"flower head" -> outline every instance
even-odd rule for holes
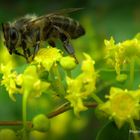
[[[139,108],[140,94],[140,90],[131,91],[125,90],[123,90],[119,88],[112,87],[110,91],[110,95],[107,97],[108,99],[109,100],[99,106],[99,109],[105,112],[110,118],[114,119],[116,123],[119,128],[127,121],[131,118],[132,119],[139,119]]]
[[[62,59],[62,55],[59,49],[49,47],[47,48],[41,48],[38,52],[35,58],[33,63],[37,64],[39,66],[37,67],[42,67],[46,69],[48,71],[49,71],[54,63],[60,60],[61,57]]]

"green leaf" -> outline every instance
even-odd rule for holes
[[[111,122],[106,123],[101,129],[98,133],[96,139],[97,140],[128,140],[129,136],[129,125],[127,124],[122,127],[123,128],[118,129],[114,122],[111,121]]]
[[[27,66],[28,68],[29,64],[24,64],[24,65],[16,67],[14,70],[18,73],[23,73]]]

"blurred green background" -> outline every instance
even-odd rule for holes
[[[31,14],[44,15],[49,11],[53,11],[61,9],[82,7],[84,9],[78,12],[70,14],[70,16],[80,21],[86,30],[86,35],[76,40],[73,40],[72,42],[76,50],[76,54],[79,59],[83,58],[82,57],[82,52],[86,52],[90,54],[99,64],[102,57],[100,53],[100,48],[102,48],[104,39],[109,39],[112,35],[117,42],[122,41],[126,39],[130,39],[137,34],[140,30],[140,0],[68,0],[41,0],[37,1],[33,0],[0,0],[0,22],[12,21],[17,18],[23,16],[27,14]],[[52,124],[51,132],[46,134],[49,140],[82,140],[86,139],[90,140],[94,140],[101,125],[101,123],[95,115],[95,110],[91,109],[81,114],[81,119],[78,119],[74,116],[72,111],[67,112],[51,120]],[[21,99],[20,95],[16,97],[18,102],[13,102],[8,96],[6,92],[4,87],[0,87],[0,120],[21,120]],[[48,112],[58,103],[52,103],[45,94],[41,99],[34,99],[28,102],[30,107],[28,110],[29,118],[30,119],[38,113]],[[38,137],[43,137],[42,134],[35,134],[40,136]]]

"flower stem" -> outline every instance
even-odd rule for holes
[[[135,62],[134,58],[131,58],[130,65],[130,79],[129,88],[133,88],[134,76],[134,75]]]
[[[140,140],[140,136],[139,138],[138,133],[136,133],[137,131],[136,127],[132,118],[129,119],[129,120],[132,130],[134,131],[133,136],[134,134],[134,139],[136,140]]]
[[[25,91],[23,95],[22,106],[22,110],[23,124],[23,140],[26,140],[27,138],[27,101],[28,95],[28,91]]]
[[[67,111],[72,109],[72,107],[71,107],[69,102],[67,102],[63,104],[58,107],[53,111],[46,115],[49,119],[53,118]],[[19,126],[23,124],[23,121],[0,121],[0,126]],[[96,108],[97,107],[97,103],[93,102],[84,102],[84,106],[86,106],[88,108]],[[26,121],[26,125],[25,126],[29,128],[32,128],[32,122],[30,121]],[[26,117],[24,119],[27,117],[23,116]]]
[[[102,104],[104,102],[94,93],[93,92],[92,97],[98,104]]]

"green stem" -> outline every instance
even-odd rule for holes
[[[131,58],[130,65],[130,81],[129,85],[130,87],[128,88],[133,88],[134,78],[134,74],[135,62],[134,58]]]
[[[102,104],[104,102],[94,93],[93,92],[92,97],[98,104]]]
[[[73,108],[71,107],[69,102],[67,102],[63,104],[58,107],[53,111],[47,114],[46,116],[50,119],[55,117]],[[0,126],[19,126],[23,124],[23,122],[21,121],[0,121]],[[97,103],[93,102],[84,102],[84,106],[86,106],[88,108],[96,108],[97,107]],[[31,121],[26,121],[26,126],[27,124],[28,128],[32,128],[33,126],[33,125]]]
[[[133,136],[134,134],[134,139],[136,140],[140,140],[140,136],[139,138],[138,133],[136,133],[137,131],[136,127],[132,118],[129,119],[129,120],[132,130],[134,131]]]
[[[24,91],[22,102],[22,110],[23,124],[23,140],[27,140],[27,101],[28,95],[28,91],[26,91],[25,93]]]

